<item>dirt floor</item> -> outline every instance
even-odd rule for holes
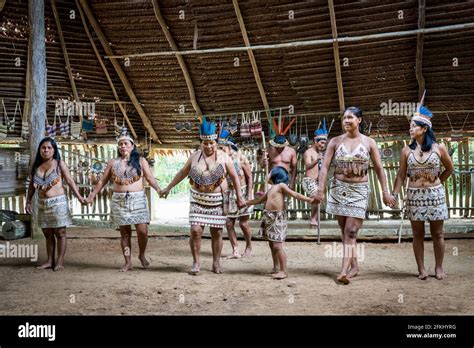
[[[431,241],[425,244],[425,258],[430,277],[426,282],[416,279],[416,266],[411,243],[395,244],[363,243],[365,260],[360,263],[362,273],[349,285],[340,285],[334,282],[342,260],[327,254],[332,242],[317,244],[313,242],[286,242],[285,247],[288,258],[289,279],[273,281],[267,273],[271,268],[271,256],[266,242],[254,241],[252,258],[221,261],[225,274],[217,275],[211,272],[211,247],[209,238],[202,241],[202,272],[197,277],[186,274],[192,261],[187,238],[170,238],[150,237],[147,254],[153,261],[149,270],[142,270],[136,257],[137,241],[133,240],[134,269],[126,273],[117,272],[123,261],[118,238],[69,238],[65,271],[37,270],[31,260],[15,258],[0,258],[0,314],[33,315],[61,314],[134,315],[206,314],[227,315],[323,315],[366,314],[385,315],[400,314],[474,314],[474,293],[472,289],[474,274],[474,239],[455,239],[446,241],[445,271],[449,274],[447,279],[439,281],[434,278],[434,259]],[[14,243],[39,243],[39,263],[45,260],[45,241],[20,240]],[[228,255],[231,250],[228,240],[224,240],[224,255]]]

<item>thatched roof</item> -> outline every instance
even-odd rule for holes
[[[367,122],[372,121],[373,133],[377,134],[377,125],[392,134],[407,134],[407,120],[405,116],[380,116],[381,102],[418,102],[419,88],[416,75],[417,35],[403,36],[338,43],[345,106],[358,105],[364,110]],[[294,105],[299,121],[306,119],[310,133],[314,131],[323,115],[339,117],[340,110],[333,44],[326,43],[306,46],[253,50],[263,88],[270,109]],[[474,113],[465,120],[469,110],[474,110],[474,31],[472,27],[467,29],[443,31],[423,35],[422,71],[427,91],[426,104],[435,114],[435,131],[451,131],[446,111],[454,128],[461,128],[466,120],[464,130],[474,129]],[[193,106],[183,70],[175,55],[155,55],[147,57],[130,58],[130,66],[125,66],[123,57],[119,59],[132,88],[161,142],[169,146],[190,146],[198,133],[196,105]],[[247,50],[182,55],[201,113],[214,115],[263,110],[263,105]],[[239,6],[250,44],[254,46],[333,38],[328,1],[254,0],[240,0]],[[229,0],[158,0],[160,12],[179,51],[246,46],[233,3]],[[152,0],[119,1],[93,0],[87,2],[106,37],[115,56],[173,51],[155,15]],[[336,1],[334,5],[338,37],[350,37],[418,29],[419,1]],[[114,102],[115,98],[85,32],[75,1],[56,1],[68,53],[79,96],[82,101]],[[28,48],[27,33],[22,37],[16,34],[2,35],[0,27],[0,98],[5,96],[5,103],[11,116],[15,107],[15,98],[24,98],[26,63],[15,68],[15,56],[26,62]],[[52,120],[54,113],[54,100],[73,96],[50,2],[46,0],[48,93],[48,119]],[[425,11],[425,29],[474,22],[474,2],[427,1]],[[132,103],[90,23],[86,20],[121,101],[126,101],[127,113],[138,135],[144,137],[143,120]],[[27,21],[27,1],[8,0],[0,14],[0,24],[9,21],[21,28]],[[95,109],[113,123],[114,105],[98,103]],[[192,132],[175,131],[176,121],[193,120]],[[338,133],[341,125],[336,121],[332,132]],[[117,118],[122,122],[122,114],[115,105]],[[185,114],[180,114],[179,107],[185,105]],[[70,19],[71,10],[75,11],[75,19]],[[239,58],[239,66],[235,66],[235,58]]]

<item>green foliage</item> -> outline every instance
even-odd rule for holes
[[[158,179],[159,186],[163,188],[170,183],[173,178],[184,165],[188,158],[184,155],[178,153],[172,156],[159,156],[155,158],[155,163],[153,168],[155,177]],[[185,179],[182,181],[171,190],[169,197],[181,195],[189,193],[190,186],[189,181]]]

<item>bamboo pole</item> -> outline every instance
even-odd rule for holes
[[[201,123],[202,112],[197,100],[192,80],[183,57],[177,54],[176,57],[183,73],[190,97],[190,100],[195,110]],[[165,21],[161,13],[158,2],[157,0],[152,0],[153,7],[156,19],[157,19],[169,44],[174,51],[179,51]]]
[[[424,94],[425,88],[425,80],[422,71],[423,48],[424,38],[424,32],[417,32],[417,39],[416,62],[416,76],[418,84],[419,89],[418,90],[418,100],[421,100],[422,95]],[[424,29],[425,25],[425,0],[419,0],[418,15],[418,29]]]
[[[471,189],[470,185],[471,186],[472,184],[470,179],[471,179],[470,175],[466,174],[465,175],[465,185],[463,185],[463,186],[465,190],[465,204],[464,204],[466,208],[463,215],[466,219],[468,217],[470,212],[469,206],[470,200],[469,201],[469,196]],[[464,159],[464,171],[468,171],[469,170],[468,166],[469,160],[469,148],[468,139],[464,139],[462,145],[463,143]]]
[[[344,94],[342,80],[341,70],[340,63],[339,48],[337,38],[338,34],[337,33],[337,28],[333,0],[328,0],[328,4],[329,8],[331,22],[332,36],[334,40],[333,44],[334,60],[336,72],[336,76],[338,92],[339,105],[341,114],[345,109]]]
[[[324,39],[314,40],[296,41],[287,43],[275,44],[259,45],[247,47],[245,46],[197,50],[174,51],[158,52],[151,52],[139,54],[117,55],[109,55],[105,58],[112,59],[118,59],[157,56],[176,55],[208,54],[210,53],[233,52],[252,50],[260,50],[286,48],[295,48],[311,46],[326,45],[332,44],[334,41],[346,43],[353,42],[374,40],[410,36],[416,35],[419,33],[427,34],[466,29],[474,28],[474,22],[468,22],[468,23],[449,25],[431,28],[409,30],[376,34],[348,37],[339,37],[335,39]]]
[[[118,106],[121,111],[134,138],[137,139],[138,137],[132,124],[128,117],[127,113],[117,93],[114,85],[106,67],[103,61],[97,48],[90,32],[87,26],[85,19],[84,14],[78,0],[76,0],[76,7],[78,8],[84,29],[85,32],[88,37],[97,59],[99,63],[103,70],[107,80],[110,86],[115,99],[116,99]]]
[[[459,213],[460,217],[463,213],[463,208],[462,210],[463,204],[463,189],[465,184],[463,179],[463,175],[459,172],[459,197],[458,204],[460,208]],[[458,142],[458,160],[459,170],[462,170],[463,148],[462,144],[462,140]],[[453,203],[456,204],[456,202]]]
[[[233,0],[233,4],[234,8],[243,38],[245,44],[248,48],[247,51],[251,64],[254,76],[260,95],[263,104],[266,111],[267,119],[268,121],[270,118],[270,114],[268,110],[270,109],[266,96],[265,92],[260,76],[258,68],[251,46],[247,33],[244,21],[243,20],[238,3],[238,0]]]
[[[112,58],[110,60],[128,95],[142,120],[145,129],[149,132],[152,139],[160,144],[162,144],[154,129],[150,120],[143,109],[132,88],[120,64],[116,59]],[[80,4],[100,42],[105,52],[109,56],[113,56],[113,52],[106,37],[105,36],[89,6],[87,0],[80,0]]]

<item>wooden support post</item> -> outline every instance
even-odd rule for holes
[[[152,139],[160,144],[162,144],[154,129],[150,120],[143,109],[132,88],[120,64],[117,59],[111,58],[110,60],[117,74],[121,80],[124,87],[129,97],[137,111],[142,120],[145,129],[149,132]],[[80,4],[89,21],[95,32],[107,56],[112,56],[113,52],[110,46],[108,41],[89,7],[87,0],[80,0]]]
[[[424,77],[422,73],[422,61],[423,53],[424,33],[418,31],[417,38],[416,65],[416,76],[419,88],[418,93],[418,100],[420,100],[425,90],[425,81]],[[425,25],[425,0],[419,0],[418,23],[418,29],[424,29]]]
[[[27,120],[27,121],[29,125],[29,129],[31,130],[31,125],[30,121],[31,117],[30,118],[31,112],[31,102],[30,104],[31,96],[31,81],[32,75],[31,71],[32,59],[32,39],[28,40],[28,53],[27,68],[25,86],[25,98],[23,106],[23,119]]]
[[[87,24],[85,20],[84,14],[78,0],[76,0],[76,6],[80,14],[83,25],[85,32],[88,37],[97,59],[102,68],[116,100],[121,111],[134,138],[137,139],[138,137],[131,122],[130,121],[124,107],[120,101],[120,99],[117,93],[114,85],[106,67],[95,44],[95,43],[89,30]]]
[[[187,68],[186,64],[182,55],[176,54],[176,57],[185,78],[185,80],[189,93],[191,102],[195,110],[198,117],[201,121],[202,112],[197,100],[194,89],[192,80]],[[164,34],[173,51],[179,51],[165,21],[161,13],[158,2],[157,0],[152,0],[153,7],[156,19],[157,19],[162,29]]]
[[[74,80],[74,78],[71,67],[64,37],[55,2],[55,0],[50,0],[57,29],[64,58],[68,75],[72,90],[74,99],[77,102],[79,102],[79,98],[76,86]]]
[[[340,63],[339,49],[338,45],[337,36],[338,36],[337,31],[336,19],[335,14],[333,0],[328,0],[328,4],[329,8],[331,22],[332,36],[334,40],[333,44],[334,60],[335,64],[338,94],[340,113],[344,112],[345,108],[344,95],[341,70]]]
[[[248,47],[247,52],[249,57],[256,82],[267,116],[267,120],[270,120],[271,116],[270,115],[270,107],[268,103],[263,85],[261,81],[257,64],[249,41],[246,29],[245,24],[242,17],[238,3],[238,0],[233,0],[234,9],[237,17],[243,38],[246,47]]]
[[[29,41],[31,42],[31,63],[30,108],[29,112],[30,118],[30,137],[29,141],[30,149],[30,169],[34,162],[39,144],[44,136],[45,128],[47,87],[46,78],[46,57],[45,34],[44,0],[29,0],[28,15],[30,31]],[[42,238],[38,225],[37,209],[36,208],[32,218],[31,238]]]

